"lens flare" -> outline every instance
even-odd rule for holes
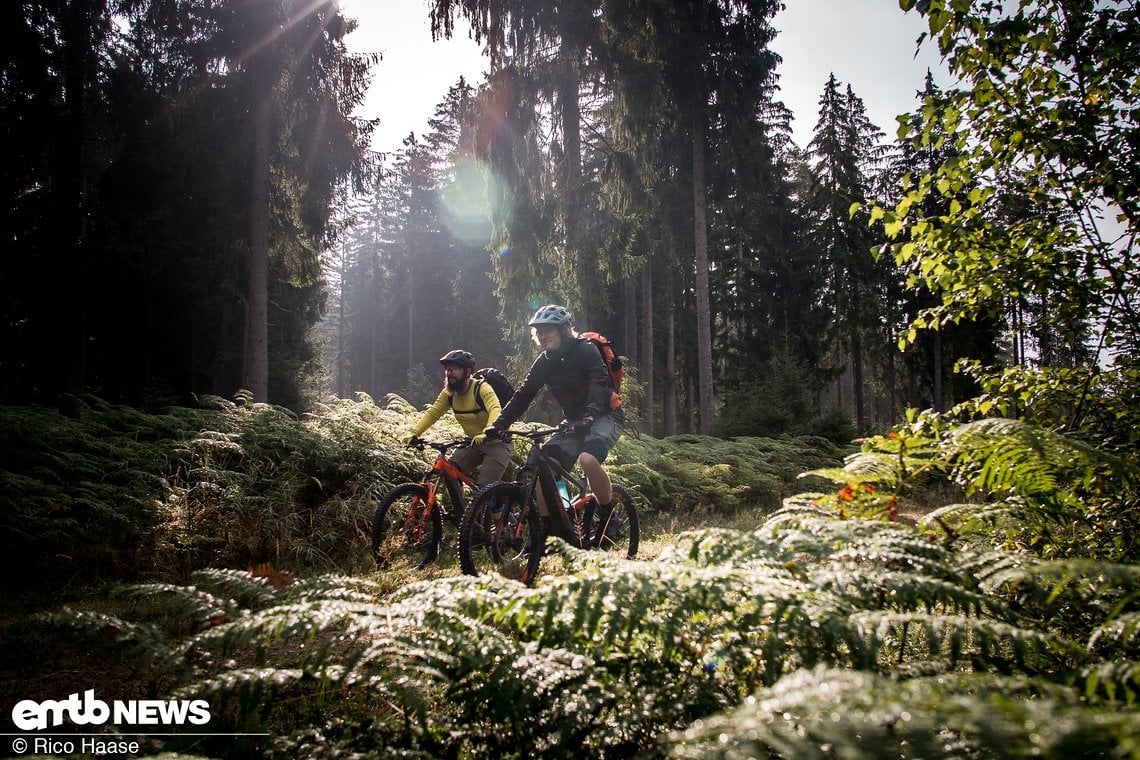
[[[486,246],[490,244],[492,229],[492,219],[502,218],[503,214],[496,211],[495,202],[502,197],[502,183],[488,166],[474,159],[462,159],[455,164],[451,182],[441,194],[441,210],[442,222],[450,233],[463,242],[471,245]]]

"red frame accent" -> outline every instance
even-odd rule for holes
[[[433,472],[435,472],[452,477],[470,486],[474,486],[475,482],[464,473],[452,462],[441,455],[438,456],[433,465]],[[434,497],[434,489],[431,492]]]

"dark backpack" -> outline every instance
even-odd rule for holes
[[[489,384],[496,394],[501,406],[505,406],[512,396],[514,392],[513,386],[502,371],[493,367],[485,367],[474,372],[473,376],[476,380],[475,398],[481,409],[485,410],[485,406],[479,393],[479,384],[485,382]]]
[[[624,372],[624,367],[620,357],[618,357],[611,341],[597,332],[588,331],[579,333],[579,336],[596,346],[601,354],[604,363],[609,373],[613,386],[613,391],[609,405],[610,409],[617,409],[621,404],[620,393]]]

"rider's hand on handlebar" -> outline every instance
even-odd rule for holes
[[[572,421],[563,420],[560,424],[559,427],[569,432],[580,434],[587,432],[594,422],[593,418],[588,416],[581,419]]]
[[[408,447],[421,448],[424,444],[423,440],[417,436],[413,435],[407,440],[406,444]]]
[[[485,440],[490,441],[503,439],[506,430],[493,424],[486,428],[484,432]]]

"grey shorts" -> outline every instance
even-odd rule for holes
[[[542,448],[543,452],[558,461],[564,469],[569,470],[573,467],[580,454],[584,452],[592,454],[600,462],[604,462],[609,452],[623,433],[623,419],[611,413],[595,420],[589,430],[582,434],[567,432],[560,432],[553,435]]]
[[[510,463],[511,447],[500,441],[490,441],[477,448],[457,448],[450,458],[466,475],[471,476],[475,469],[479,467],[479,475],[477,485],[481,487],[502,479],[505,471]]]

